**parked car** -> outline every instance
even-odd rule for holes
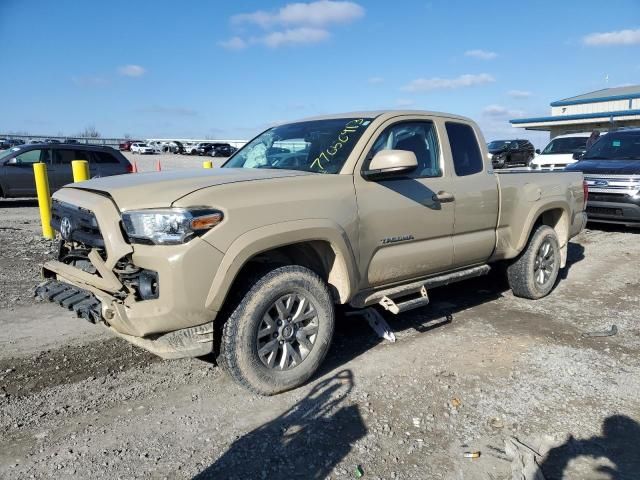
[[[25,141],[20,139],[0,139],[0,150],[6,149],[17,146],[25,144]]]
[[[214,144],[212,143],[207,142],[205,143],[201,143],[197,144],[196,153],[199,155],[209,155],[212,149]]]
[[[77,139],[71,138],[66,138],[63,143],[68,144],[76,144],[80,143]]]
[[[487,147],[492,164],[494,168],[503,168],[515,166],[528,166],[534,157],[534,147],[530,141],[523,139],[515,139],[513,140],[496,140],[489,143]]]
[[[601,136],[578,161],[567,166],[565,172],[583,172],[589,191],[587,207],[588,220],[596,222],[622,224],[628,226],[640,227],[640,128],[632,128],[612,131]]]
[[[563,170],[567,165],[577,162],[576,157],[586,152],[586,143],[591,133],[574,133],[572,134],[560,135],[551,140],[547,146],[541,151],[536,149],[536,155],[531,164],[531,168],[538,170]]]
[[[139,143],[143,141],[137,140],[128,140],[124,142],[119,144],[119,150],[124,151],[130,151],[131,149],[131,145],[134,143]]]
[[[133,143],[130,148],[131,153],[136,154],[155,154],[156,150],[152,147],[148,145],[145,143]]]
[[[52,144],[60,144],[61,142],[60,140],[56,139],[46,138],[43,143]]]
[[[44,263],[43,274],[48,281],[37,288],[38,297],[59,303],[92,322],[108,324],[110,331],[165,358],[200,356],[213,352],[236,381],[257,393],[273,394],[300,386],[312,376],[326,357],[335,328],[335,304],[361,308],[378,305],[394,314],[429,305],[428,289],[489,273],[491,264],[505,264],[510,287],[516,296],[537,300],[551,292],[566,261],[569,239],[579,233],[586,222],[582,173],[493,172],[479,127],[467,118],[441,113],[410,111],[385,111],[326,116],[273,127],[249,142],[219,169],[179,171],[99,179],[60,190],[53,197],[53,226],[63,237],[57,260]],[[95,253],[85,261],[97,266],[95,274],[60,262],[69,250]],[[268,154],[275,140],[307,144],[289,153]],[[89,233],[61,228],[81,218],[96,225]]]
[[[226,143],[213,143],[209,153],[213,157],[230,157],[234,152],[233,148],[230,144]]]
[[[32,197],[36,195],[33,168],[33,163],[42,162],[47,165],[47,169],[50,189],[54,191],[73,181],[71,165],[71,160],[85,160],[89,161],[90,177],[93,178],[124,174],[132,171],[132,167],[128,160],[119,152],[109,147],[88,145],[52,144],[39,143],[19,146],[0,152],[0,197]]]
[[[169,151],[174,154],[183,154],[187,151],[186,150],[183,144],[179,141],[172,141],[169,146]]]

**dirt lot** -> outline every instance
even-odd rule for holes
[[[387,319],[399,337],[396,343],[381,342],[363,320],[341,314],[334,344],[322,371],[304,388],[270,398],[259,398],[234,385],[210,360],[162,361],[51,305],[34,303],[30,291],[38,281],[38,264],[55,250],[51,243],[40,239],[37,212],[32,200],[0,201],[0,478],[229,478],[248,479],[315,478],[362,478],[478,479],[489,480],[508,479],[534,461],[535,452],[547,479],[635,479],[640,477],[640,331],[638,312],[640,296],[640,234],[616,228],[588,229],[570,244],[570,264],[565,277],[549,297],[535,302],[513,297],[498,274],[432,291],[432,304],[427,308]],[[582,337],[582,333],[606,330],[615,323],[619,333],[608,337]],[[478,459],[463,458],[464,452],[482,452]],[[158,158],[146,157],[138,165]]]

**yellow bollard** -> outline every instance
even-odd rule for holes
[[[74,183],[85,181],[89,179],[89,166],[88,161],[84,160],[72,160],[72,168]]]
[[[55,235],[50,223],[51,221],[51,207],[50,192],[46,166],[46,163],[34,163],[33,166],[39,207],[42,227],[43,236],[48,239],[54,239]]]
[[[206,169],[212,169],[213,167],[213,162],[211,161],[203,161],[203,168]]]

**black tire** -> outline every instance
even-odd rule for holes
[[[557,235],[554,229],[545,225],[540,225],[531,236],[525,249],[514,262],[507,267],[507,275],[508,281],[514,295],[520,297],[531,299],[539,299],[549,294],[555,285],[560,269],[560,249]]]
[[[302,266],[285,266],[275,268],[261,276],[245,294],[224,325],[222,336],[220,357],[225,368],[238,383],[256,393],[263,395],[272,395],[295,388],[305,383],[319,367],[328,352],[334,331],[335,314],[330,292],[325,282],[314,272]],[[295,303],[294,298],[305,297],[309,311],[300,313],[299,319],[316,314],[303,329],[303,322],[295,323],[293,319],[299,312],[292,313]],[[281,316],[282,310],[275,304],[286,298],[292,298],[287,313]],[[298,362],[287,352],[297,353]],[[289,303],[285,300],[278,305],[285,308]],[[306,336],[305,331],[313,331],[317,333]],[[296,305],[304,307],[305,303],[300,300]],[[286,332],[287,324],[295,328]],[[269,317],[273,326],[266,323]],[[289,342],[282,339],[289,335]],[[304,344],[311,345],[310,349],[305,348]],[[298,340],[304,335],[304,342]],[[284,365],[291,360],[291,366]],[[285,322],[279,321],[284,316]]]

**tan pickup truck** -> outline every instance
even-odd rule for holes
[[[550,293],[566,260],[568,241],[585,226],[585,190],[582,173],[493,172],[480,129],[470,119],[442,113],[414,111],[383,111],[324,116],[273,127],[253,139],[217,170],[186,170],[116,176],[65,186],[54,195],[52,224],[61,237],[58,258],[43,265],[44,282],[35,293],[44,299],[56,302],[92,322],[102,324],[120,336],[167,359],[213,353],[235,379],[257,393],[272,394],[296,387],[308,380],[326,356],[334,330],[334,304],[345,304],[358,308],[378,305],[394,313],[428,305],[428,289],[488,273],[491,264],[506,263],[509,283],[515,295],[535,300]]]

